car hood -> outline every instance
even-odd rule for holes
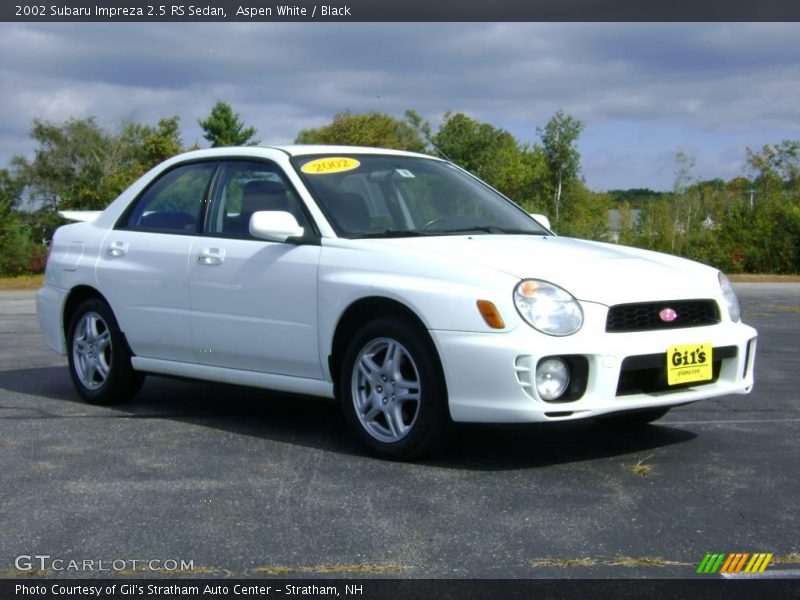
[[[446,236],[369,240],[393,249],[422,255],[427,262],[436,258],[464,261],[510,274],[519,278],[537,278],[557,284],[581,300],[610,305],[626,302],[718,297],[720,292],[715,270],[699,263],[664,254],[622,246],[554,236],[529,236],[473,235],[469,236]]]

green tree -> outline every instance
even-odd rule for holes
[[[19,180],[15,179],[7,169],[0,169],[0,217],[3,217],[15,209],[19,203],[22,186]]]
[[[174,117],[160,119],[155,127],[131,122],[126,124],[122,129],[119,136],[119,143],[128,150],[130,159],[143,166],[147,170],[182,151],[179,117]]]
[[[427,145],[417,130],[409,123],[384,113],[372,112],[354,114],[347,111],[335,115],[331,123],[320,128],[301,130],[294,141],[300,144],[325,144],[376,147],[421,152],[427,151]]]
[[[416,131],[421,140],[423,140],[426,145],[425,152],[433,152],[441,154],[434,146],[432,128],[430,122],[423,120],[421,116],[415,111],[411,109],[407,109],[404,114],[406,123],[415,131]]]
[[[543,206],[540,197],[546,173],[545,157],[540,147],[530,148],[519,143],[511,133],[474,119],[462,113],[451,113],[447,112],[437,133],[431,137],[431,143],[445,157],[479,177],[529,211],[540,210]]]
[[[35,120],[30,135],[38,145],[32,160],[17,156],[12,161],[18,176],[37,206],[48,208],[52,211],[67,209],[91,210],[103,208],[142,174],[157,164],[179,152],[181,148],[178,117],[163,119],[154,127],[131,123],[124,125],[119,132],[113,133],[103,130],[92,117],[85,119],[71,119],[61,124]]]
[[[116,157],[117,168],[108,174],[104,182],[103,196],[113,198],[130,185],[133,181],[153,167],[183,151],[178,116],[160,119],[156,126],[145,125],[133,122],[126,123],[117,135],[111,136]]]
[[[559,109],[543,128],[536,129],[542,141],[544,153],[548,164],[553,192],[553,201],[555,217],[555,226],[558,227],[560,219],[562,193],[566,183],[577,179],[580,168],[580,155],[575,145],[584,127],[584,123]]]
[[[29,229],[23,221],[22,214],[15,208],[19,205],[22,185],[7,169],[0,169],[0,275],[18,275],[31,271],[33,254],[43,255],[45,249],[43,245],[38,246],[32,239]]]
[[[757,152],[747,148],[746,153],[748,165],[759,177],[771,177],[784,181],[789,188],[796,185],[800,176],[800,140],[784,140],[778,144],[763,146],[761,150]]]
[[[28,194],[38,206],[43,206],[54,212],[61,209],[93,209],[99,206],[103,179],[116,168],[118,158],[111,136],[100,128],[93,118],[81,119],[70,119],[60,124],[35,119],[31,131],[31,136],[38,146],[32,161],[18,156],[11,160],[19,178],[27,188]]]
[[[634,233],[636,224],[634,220],[634,214],[630,204],[626,199],[616,206],[618,207],[620,218],[620,229],[617,243],[624,245],[631,245],[634,241]]]
[[[759,151],[747,150],[748,166],[754,174],[752,207],[750,211],[750,229],[754,232],[757,242],[750,245],[746,254],[745,268],[749,270],[785,273],[800,271],[800,141],[785,140],[778,144],[765,146]]]
[[[30,200],[24,218],[31,228],[31,236],[48,239],[61,221],[57,214],[58,210],[95,210],[102,209],[147,170],[181,150],[178,116],[160,120],[155,127],[128,122],[118,132],[109,132],[100,127],[93,118],[71,119],[61,123],[34,120],[30,135],[37,144],[33,159],[17,156],[12,159],[15,180],[24,188],[24,196]]]
[[[239,114],[234,112],[230,105],[222,101],[218,101],[212,108],[210,115],[204,121],[197,120],[204,131],[204,138],[211,143],[212,147],[255,145],[260,144],[259,140],[252,140],[256,133],[256,128],[250,127],[246,128],[240,118]]]
[[[633,245],[662,252],[669,252],[671,238],[672,216],[670,205],[670,199],[662,196],[650,200],[642,206],[638,224],[633,237],[634,241]]]
[[[559,229],[559,234],[580,238],[598,240],[607,239],[608,231],[608,214],[612,205],[611,196],[606,193],[599,193],[591,191],[581,182],[574,179],[565,186],[565,197],[569,196],[569,202],[563,202],[561,225]]]
[[[686,237],[690,234],[693,216],[696,211],[695,191],[692,186],[696,181],[692,172],[695,165],[695,159],[682,151],[678,151],[675,158],[676,162],[675,178],[672,197],[673,219],[671,233],[670,252],[675,252],[677,238],[679,233]]]

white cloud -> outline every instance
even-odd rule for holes
[[[0,95],[5,109],[0,116],[0,165],[14,153],[32,150],[26,135],[33,117],[54,120],[93,115],[110,127],[130,118],[151,122],[174,114],[180,115],[186,144],[203,141],[196,120],[205,116],[218,98],[230,102],[265,143],[289,143],[300,129],[325,124],[338,110],[376,110],[399,115],[411,107],[436,123],[446,110],[462,111],[511,131],[523,141],[534,141],[536,132],[559,107],[585,121],[588,127],[581,141],[586,179],[592,187],[670,187],[670,157],[677,148],[697,148],[698,170],[704,177],[733,177],[745,147],[800,137],[800,47],[799,24],[568,24],[508,23],[276,24],[252,23],[172,24],[20,24],[4,23],[0,25],[0,52],[6,59],[0,71]]]

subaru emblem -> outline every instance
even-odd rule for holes
[[[678,316],[677,312],[671,308],[663,308],[659,313],[659,318],[664,322],[668,323],[672,322],[676,320]]]

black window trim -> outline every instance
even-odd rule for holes
[[[229,162],[247,162],[267,165],[275,169],[280,175],[288,190],[292,192],[296,198],[302,213],[311,230],[306,232],[303,236],[296,238],[288,238],[285,243],[291,244],[316,245],[321,245],[321,236],[318,226],[301,196],[283,168],[276,162],[268,158],[248,156],[225,156],[214,159],[218,164],[209,186],[205,210],[201,230],[195,235],[206,238],[227,239],[255,242],[270,242],[268,240],[229,234],[221,232],[211,232],[205,230],[206,220],[209,214],[216,195],[220,174],[222,170],[222,163]]]
[[[302,212],[310,226],[311,230],[299,238],[291,238],[284,243],[312,245],[321,245],[321,234],[317,224],[311,213],[291,180],[280,165],[271,159],[244,155],[231,155],[233,156],[194,158],[185,160],[175,164],[162,171],[149,182],[136,196],[129,204],[114,224],[114,230],[154,233],[169,235],[178,235],[260,242],[269,241],[245,237],[205,231],[206,223],[211,207],[213,195],[216,191],[219,176],[223,162],[246,162],[261,163],[271,166],[283,174],[284,182],[289,190],[293,192],[299,203]],[[127,222],[130,215],[146,193],[163,177],[177,168],[199,163],[208,163],[214,165],[214,169],[204,192],[203,206],[199,212],[197,226],[195,231],[170,231],[161,229],[143,228],[133,228],[122,224]]]
[[[219,165],[217,160],[213,158],[196,158],[177,163],[162,171],[149,182],[129,204],[114,224],[113,230],[164,234],[169,235],[180,235],[197,236],[204,227],[205,218],[208,208],[210,191],[219,170]],[[214,168],[204,191],[201,208],[198,212],[198,220],[194,231],[174,231],[154,228],[130,227],[126,224],[135,208],[150,189],[167,174],[180,167],[203,163],[211,164]]]

